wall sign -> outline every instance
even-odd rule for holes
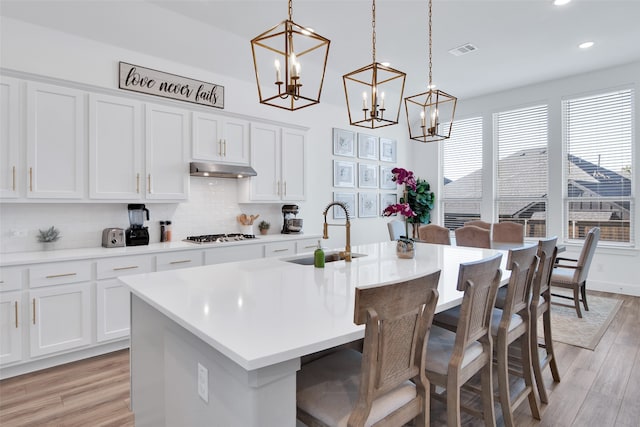
[[[119,61],[119,88],[136,92],[213,107],[224,108],[224,87],[219,85],[200,81],[127,63]]]

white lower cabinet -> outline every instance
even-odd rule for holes
[[[314,250],[318,248],[318,241],[322,239],[315,238],[313,239],[308,239],[300,240],[296,241],[296,254],[302,253],[306,253],[316,251]]]
[[[204,260],[205,265],[219,264],[222,263],[240,261],[254,259],[264,257],[264,250],[263,245],[255,244],[245,245],[215,248],[212,248],[205,251]]]
[[[201,251],[182,251],[178,252],[174,252],[156,255],[156,271],[164,271],[201,266],[203,263],[203,255]]]
[[[22,306],[22,291],[14,291],[12,292],[4,292],[0,293],[0,364],[5,364],[21,360],[22,358],[22,325],[23,319],[21,310]]]
[[[91,333],[90,302],[91,286],[90,281],[76,284],[46,287],[30,290],[28,294],[31,308],[30,319],[30,355],[34,357],[76,348],[91,344]]]
[[[96,287],[96,342],[102,342],[118,338],[128,337],[130,329],[130,293],[126,287],[117,279],[112,279],[97,282]]]
[[[292,241],[285,241],[283,242],[271,243],[265,244],[265,257],[278,257],[291,255],[295,253],[296,242]]]

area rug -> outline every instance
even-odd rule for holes
[[[565,307],[552,304],[551,309],[552,336],[553,340],[565,343],[571,345],[593,350],[597,345],[622,304],[622,300],[594,295],[587,295],[587,300],[590,310],[586,312],[581,304],[583,318],[578,318],[574,308]],[[542,322],[542,318],[538,318],[538,337],[543,336]],[[572,303],[572,300],[564,300],[563,302]]]

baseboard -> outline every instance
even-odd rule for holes
[[[633,296],[640,296],[640,285],[618,284],[606,282],[598,281],[591,280],[587,279],[587,290],[593,290],[621,294]]]
[[[85,349],[43,358],[35,360],[30,360],[23,362],[18,362],[9,366],[3,366],[0,370],[0,379],[4,379],[68,363],[100,355],[127,348],[131,345],[128,338],[127,339],[92,347]]]

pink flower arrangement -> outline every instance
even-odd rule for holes
[[[392,172],[394,176],[393,180],[398,184],[404,184],[405,186],[415,190],[417,183],[412,171],[401,168],[393,168]],[[402,215],[406,218],[417,216],[406,201],[403,203],[399,203],[387,206],[383,212],[383,216],[389,216],[398,213]],[[406,193],[406,187],[405,189],[405,195],[403,200],[407,200]]]

